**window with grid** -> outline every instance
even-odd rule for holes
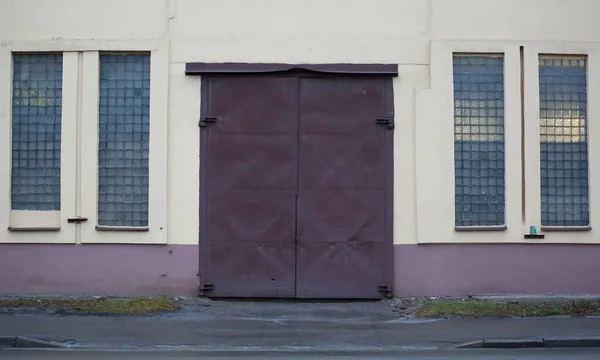
[[[62,54],[35,54],[13,54],[12,119],[11,210],[48,211],[60,211],[61,131],[62,97]]]
[[[142,227],[148,226],[149,188],[149,112],[150,90],[150,54],[100,54],[99,133],[99,163],[98,226],[109,226]]]
[[[454,139],[455,173],[455,225],[459,227],[480,226],[496,226],[505,224],[504,133],[504,59],[502,55],[464,55],[454,54],[453,59],[454,99],[454,120],[455,126]]]
[[[589,226],[588,161],[587,130],[587,58],[580,57],[541,56],[539,60],[540,106],[541,185],[541,208],[542,226]]]

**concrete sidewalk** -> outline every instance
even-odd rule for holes
[[[273,302],[227,302],[199,301],[188,305],[179,313],[148,317],[53,316],[17,314],[0,316],[0,336],[23,336],[60,342],[71,346],[110,349],[194,349],[214,351],[276,351],[280,350],[333,351],[395,351],[417,349],[444,349],[463,343],[483,339],[573,337],[600,337],[600,318],[527,318],[505,319],[458,319],[440,320],[408,319],[399,316],[389,302],[317,303]]]

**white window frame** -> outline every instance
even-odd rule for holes
[[[167,244],[167,162],[169,63],[169,41],[140,40],[124,41],[58,40],[53,41],[28,41],[4,42],[0,44],[0,169],[4,169],[0,175],[0,210],[0,231],[5,231],[0,237],[0,243],[82,243]],[[151,57],[150,100],[149,221],[147,231],[121,231],[127,229],[112,229],[115,231],[97,231],[97,192],[98,138],[99,52],[149,52]],[[10,210],[11,162],[12,54],[22,52],[63,52],[63,92],[61,160],[61,212],[14,211]],[[80,224],[67,223],[67,218],[85,217],[89,220]],[[17,231],[26,228],[37,231]]]
[[[415,122],[416,146],[417,243],[482,243],[517,242],[522,239],[521,182],[521,139],[520,78],[519,46],[501,42],[451,41],[432,41],[430,62],[431,88],[417,93]],[[490,54],[502,54],[504,58],[504,122],[505,136],[504,140],[505,152],[505,226],[473,226],[456,228],[455,223],[454,112],[453,79],[453,57],[456,53],[481,55]]]
[[[84,73],[93,75],[84,80],[83,113],[83,119],[94,119],[94,121],[83,122],[82,129],[82,158],[87,160],[81,164],[82,168],[82,194],[94,194],[90,196],[82,196],[82,213],[87,215],[91,226],[82,227],[82,243],[143,243],[148,244],[159,243],[166,243],[167,175],[167,153],[166,149],[167,139],[169,60],[168,51],[164,49],[150,51],[150,97],[149,122],[150,126],[149,153],[149,215],[147,228],[125,227],[98,227],[98,126],[99,82],[99,56],[101,52],[88,52],[84,53],[83,65]]]
[[[77,105],[77,52],[53,51],[62,53],[63,61],[61,135],[61,158],[60,211],[33,211],[11,210],[12,123],[13,59],[13,53],[20,53],[33,52],[43,54],[47,51],[35,51],[9,46],[5,46],[0,49],[0,169],[1,167],[0,186],[0,230],[4,232],[0,242],[9,243],[34,243],[41,242],[64,243],[75,243],[75,231],[74,227],[67,226],[67,219],[75,213],[75,194],[72,190],[75,185],[75,173],[76,169],[75,152],[76,143],[75,132]]]
[[[583,243],[600,243],[599,229],[600,223],[600,192],[596,189],[600,184],[600,168],[593,166],[592,154],[600,153],[600,125],[596,124],[600,117],[600,69],[597,64],[600,59],[600,45],[589,43],[534,42],[526,44],[524,48],[525,90],[524,94],[525,114],[525,134],[526,186],[526,221],[522,232],[527,233],[530,226],[536,226],[539,234],[544,235],[544,239],[531,242],[560,243],[572,244]],[[554,230],[550,227],[542,228],[541,219],[541,192],[540,132],[539,119],[540,115],[539,80],[539,57],[547,55],[561,55],[574,56],[578,55],[587,57],[587,94],[588,116],[587,120],[588,142],[588,170],[590,225],[582,227],[566,227]]]
[[[572,229],[568,231],[541,231],[540,147],[539,140],[539,55],[555,54],[568,55],[586,55],[588,59],[588,157],[600,150],[600,126],[594,124],[596,118],[600,118],[600,69],[597,64],[600,59],[600,45],[580,43],[495,41],[433,41],[430,61],[431,88],[416,94],[416,165],[417,243],[561,243],[570,244],[600,243],[600,236],[596,236],[594,226],[600,226],[600,215],[596,210],[600,203],[600,193],[594,188],[600,181],[600,170],[589,165],[590,212],[590,229]],[[504,53],[505,105],[505,210],[506,226],[504,230],[493,231],[487,227],[472,227],[466,231],[457,231],[454,223],[455,195],[454,184],[454,139],[453,76],[452,61],[454,53],[471,53],[475,54]],[[525,215],[522,210],[523,186],[522,182],[521,121],[521,68],[520,49],[522,45],[524,50],[524,90],[525,186]],[[531,225],[537,226],[538,232],[544,238],[525,238]]]

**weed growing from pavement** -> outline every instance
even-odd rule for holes
[[[432,318],[448,316],[481,317],[506,317],[510,316],[533,317],[539,317],[563,315],[572,316],[595,316],[600,315],[600,301],[596,300],[581,300],[534,302],[499,302],[480,300],[473,301],[434,301],[428,302],[420,306],[416,312],[417,316]]]
[[[178,310],[182,307],[176,300],[165,298],[111,298],[77,299],[51,298],[10,298],[6,299],[0,299],[0,308],[9,309],[29,309],[41,311],[51,311],[57,314],[123,315],[146,315],[154,313],[167,312],[173,312]]]

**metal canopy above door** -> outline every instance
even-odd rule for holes
[[[200,284],[201,295],[216,297],[315,298],[380,298],[390,294],[392,281],[392,185],[393,114],[392,73],[360,75],[342,75],[329,72],[299,69],[295,65],[281,73],[279,64],[273,73],[265,72],[265,64],[255,73],[224,72],[223,63],[211,67],[213,74],[202,77],[201,159]],[[197,74],[198,65],[188,64],[187,73]]]
[[[338,75],[376,75],[389,76],[393,77],[398,76],[398,66],[394,64],[348,64],[344,63],[330,64],[293,64],[271,63],[207,63],[195,62],[193,63],[186,63],[185,75],[242,74],[240,75],[257,74],[269,75],[278,74],[283,74],[297,71]]]

